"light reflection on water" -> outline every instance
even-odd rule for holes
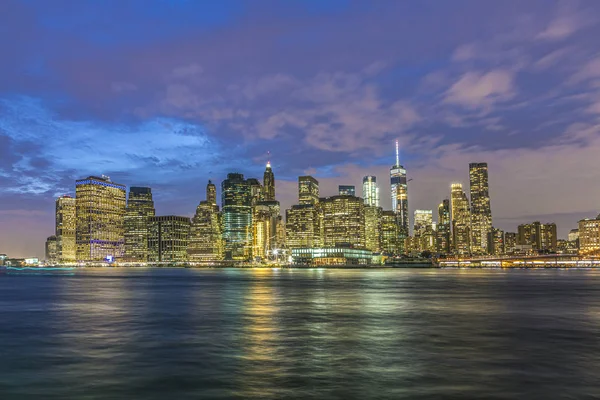
[[[73,276],[5,276],[0,278],[0,398],[88,399],[115,398],[173,399],[198,398],[466,398],[554,398],[569,394],[573,399],[600,396],[600,273],[593,271],[383,270],[273,270],[95,269],[77,270]]]

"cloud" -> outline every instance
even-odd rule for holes
[[[492,105],[497,102],[509,100],[516,95],[516,90],[514,73],[508,70],[496,69],[486,73],[480,72],[467,72],[449,88],[445,95],[444,102],[450,104],[454,104],[470,108],[484,108]]]

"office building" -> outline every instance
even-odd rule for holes
[[[436,235],[436,252],[443,254],[449,254],[451,251],[451,228],[450,205],[450,199],[444,199],[438,207],[438,219]]]
[[[251,202],[252,206],[256,205],[259,202],[263,200],[263,189],[262,185],[257,178],[249,178],[248,177],[247,182],[249,186],[251,195]]]
[[[47,263],[52,264],[56,264],[57,262],[57,239],[55,235],[48,237],[45,244],[45,259]]]
[[[376,178],[375,176],[365,176],[363,179],[363,198],[365,205],[375,207],[379,207],[379,189],[377,185]]]
[[[510,255],[514,254],[516,253],[516,249],[518,242],[518,236],[516,232],[505,232],[504,237],[504,253]]]
[[[365,205],[364,209],[365,219],[365,247],[369,250],[376,253],[381,251],[381,226],[382,208],[377,206]]]
[[[366,265],[371,264],[373,256],[371,250],[354,248],[347,246],[339,246],[337,247],[313,248],[299,248],[291,250],[292,259],[294,264],[303,265],[320,266],[343,265]]]
[[[123,256],[124,246],[124,219],[126,207],[126,189],[124,185],[114,183],[107,176],[98,177],[90,176],[90,177],[76,181],[76,253],[78,261],[91,262],[110,261]]]
[[[148,261],[152,263],[182,263],[188,261],[188,248],[190,229],[190,218],[181,216],[155,216],[149,218]]]
[[[492,220],[489,191],[488,176],[488,168],[487,163],[469,163],[470,185],[471,209],[471,254],[488,254],[488,238],[491,233],[492,225]]]
[[[338,194],[341,195],[355,196],[356,194],[356,190],[355,186],[351,185],[339,185],[338,188]]]
[[[62,196],[56,200],[55,209],[55,225],[56,247],[56,258],[59,263],[73,263],[77,261],[76,252],[76,228],[77,224],[76,213],[76,199],[69,196]]]
[[[223,246],[221,224],[219,210],[216,200],[215,186],[210,180],[207,186],[206,201],[201,201],[197,207],[196,212],[191,222],[190,231],[187,250],[189,263],[211,263],[223,260]]]
[[[320,199],[319,203],[322,213],[323,247],[330,247],[349,246],[355,248],[365,248],[366,244],[365,231],[365,217],[364,204],[361,198],[353,196],[334,196]]]
[[[588,219],[580,220],[578,224],[579,226],[579,233],[579,254],[584,255],[600,255],[600,213],[596,219]]]
[[[546,253],[552,253],[556,252],[557,246],[557,231],[556,224],[553,223],[543,224],[538,221],[528,224],[522,224],[518,226],[518,230],[517,245],[531,245],[533,252]]]
[[[290,209],[286,210],[286,246],[291,249],[298,248],[315,248],[323,246],[322,233],[322,219],[318,205],[308,204],[293,205]]]
[[[388,255],[395,255],[399,253],[399,247],[398,243],[399,239],[399,230],[395,211],[386,210],[381,212],[381,233],[380,246],[382,252]]]
[[[408,236],[410,223],[409,224],[408,203],[407,182],[406,169],[400,164],[399,157],[399,145],[396,139],[396,161],[394,166],[390,170],[391,191],[392,201],[392,210],[396,212],[399,225],[399,235],[401,239]]]
[[[263,201],[275,201],[275,179],[274,174],[271,167],[270,161],[267,161],[266,167],[263,178]]]
[[[505,255],[505,236],[504,232],[500,229],[492,227],[491,231],[488,235],[488,244],[487,246],[489,254],[497,256]]]
[[[149,218],[155,216],[155,211],[151,188],[147,187],[130,187],[126,210],[124,220],[124,261],[135,263],[145,263],[148,259],[148,250]]]
[[[256,204],[253,211],[253,257],[257,260],[265,259],[272,255],[274,250],[278,248],[277,237],[277,224],[280,213],[280,203],[274,200],[272,201],[262,201]]]
[[[317,204],[319,201],[319,184],[317,180],[311,176],[301,176],[298,178],[299,188],[299,205],[308,204]]]
[[[451,186],[451,207],[452,229],[452,236],[453,250],[456,255],[464,256],[470,254],[470,243],[471,239],[470,230],[470,212],[469,201],[460,183],[453,183]]]
[[[232,260],[249,260],[252,256],[252,210],[253,202],[256,201],[256,187],[255,183],[244,179],[244,175],[237,173],[229,173],[227,179],[222,182],[222,219],[225,259]]]
[[[411,250],[421,252],[427,251],[433,253],[436,249],[435,233],[433,227],[432,210],[415,210],[414,215],[414,221],[413,238],[411,248]]]

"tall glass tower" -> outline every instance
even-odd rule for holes
[[[223,234],[225,255],[225,259],[243,260],[251,258],[252,234],[252,189],[250,183],[244,178],[243,174],[237,173],[229,173],[226,180],[222,181],[222,188],[221,192],[222,200],[222,216]]]
[[[391,167],[390,172],[392,206],[392,210],[396,212],[400,231],[399,234],[407,237],[409,230],[408,198],[407,193],[407,184],[406,169],[400,164],[399,157],[399,145],[396,139],[396,160],[395,165]]]
[[[263,178],[263,201],[275,201],[275,179],[274,174],[271,167],[270,161],[267,161],[266,167]]]
[[[488,176],[488,168],[487,163],[469,163],[470,187],[471,209],[471,251],[475,254],[483,254],[488,253],[488,237],[492,230],[492,220],[489,191]]]
[[[365,176],[363,179],[363,197],[365,205],[379,207],[379,189],[377,185],[376,178],[375,176]]]
[[[155,216],[154,204],[150,187],[130,187],[126,211],[124,221],[125,230],[124,255],[125,260],[131,262],[141,262],[143,263],[148,261],[148,240],[149,218]]]

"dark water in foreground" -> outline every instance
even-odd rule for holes
[[[524,399],[593,398],[600,396],[600,271],[331,270],[158,270],[97,269],[76,271],[73,276],[0,276],[0,399],[149,399],[242,398],[281,399],[323,398],[355,399],[520,398]]]

